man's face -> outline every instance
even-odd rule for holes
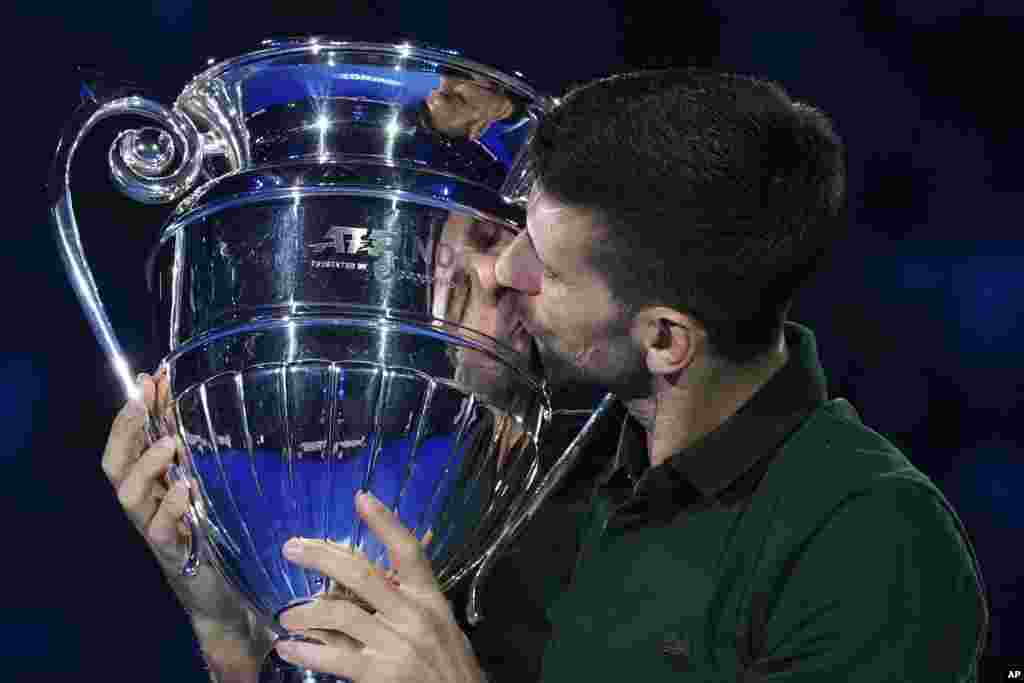
[[[496,265],[496,278],[499,284],[512,291],[521,322],[535,341],[548,379],[553,385],[570,384],[595,385],[614,392],[624,399],[646,395],[650,390],[650,377],[646,367],[644,351],[631,335],[633,315],[615,299],[606,279],[592,263],[591,251],[596,241],[603,238],[603,229],[589,211],[560,204],[540,191],[535,191],[528,208],[527,227],[502,254]]]
[[[435,318],[448,321],[487,335],[519,353],[527,364],[531,359],[531,341],[526,331],[515,326],[517,318],[509,292],[498,285],[494,276],[496,259],[514,240],[514,233],[500,226],[457,213],[451,213],[442,230],[434,269],[435,283],[431,312]],[[516,390],[512,369],[483,353],[463,347],[453,347],[453,359],[456,365],[456,379],[484,395],[494,398]]]
[[[435,129],[452,137],[479,138],[491,123],[507,115],[512,105],[508,98],[478,82],[466,79],[442,77],[439,87],[430,93],[426,101]]]

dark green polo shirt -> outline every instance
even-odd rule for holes
[[[848,402],[828,399],[812,333],[791,323],[785,331],[791,358],[738,412],[710,434],[657,467],[648,467],[642,434],[630,420],[609,475],[603,479],[579,526],[579,553],[571,584],[547,610],[554,630],[543,659],[542,679],[548,683],[684,681],[974,681],[988,626],[987,602],[977,559],[961,521],[937,487],[884,438],[863,425]]]

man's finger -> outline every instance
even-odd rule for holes
[[[125,476],[129,467],[139,456],[145,445],[143,430],[145,415],[141,402],[129,401],[120,411],[113,422],[101,462],[101,466],[110,483],[117,487]]]
[[[163,365],[157,374],[155,380],[155,403],[154,414],[160,417],[165,434],[172,434],[176,432],[176,419],[172,400],[169,373],[167,366]]]
[[[156,510],[156,503],[153,497],[154,486],[159,484],[164,472],[174,459],[176,444],[174,437],[164,437],[158,441],[141,456],[135,464],[131,466],[117,490],[118,498],[125,510],[135,522],[145,529]]]
[[[280,641],[275,644],[275,648],[281,658],[301,668],[328,673],[355,681],[365,680],[366,676],[370,671],[369,660],[356,645],[342,641],[324,645],[292,641]]]
[[[376,566],[363,555],[340,545],[311,539],[292,538],[284,545],[283,552],[288,560],[302,567],[315,570],[333,579],[355,593],[374,609],[385,614],[394,615],[407,614],[411,607],[407,598],[399,592],[393,581],[388,579],[383,569]]]
[[[356,496],[356,507],[359,514],[377,538],[388,550],[390,562],[403,586],[419,588],[437,588],[437,583],[432,568],[420,542],[385,505],[369,492],[362,492]]]
[[[398,640],[398,634],[380,620],[356,604],[347,600],[317,599],[305,604],[288,609],[280,616],[279,623],[290,631],[301,631],[324,630],[341,632],[376,650],[386,651],[394,648]]]
[[[299,635],[314,641],[314,644],[320,644],[329,647],[350,647],[361,650],[365,645],[342,632],[314,629],[302,631]]]
[[[188,509],[189,497],[188,481],[182,480],[173,484],[159,505],[152,519],[146,532],[147,537],[155,546],[168,555],[176,555],[180,548],[182,539],[180,531],[181,521]]]
[[[155,397],[156,388],[151,378],[144,374],[139,376],[139,380],[145,402],[128,401],[115,418],[110,431],[102,460],[103,471],[114,486],[118,486],[126,475],[130,466],[139,456],[145,445],[144,427],[147,406],[152,405]]]

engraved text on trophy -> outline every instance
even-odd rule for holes
[[[314,258],[311,262],[312,268],[320,268],[359,271],[368,271],[368,259],[371,255],[367,238],[368,228],[349,226],[331,226],[323,237],[324,241],[313,243],[307,245],[315,257],[325,257],[333,254],[336,258]]]
[[[345,226],[330,226],[320,240],[306,245],[310,252],[310,266],[315,269],[326,269],[361,273],[378,280],[401,279],[427,286],[435,279],[432,273],[435,265],[450,270],[457,256],[448,244],[438,244],[435,252],[432,239],[416,230],[414,226],[403,225],[398,212],[389,212],[383,216],[371,217],[369,227]]]

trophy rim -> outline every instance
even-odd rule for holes
[[[317,54],[325,49],[371,54],[390,54],[402,58],[415,58],[486,76],[540,106],[545,114],[556,105],[555,99],[540,92],[521,76],[521,72],[513,72],[520,76],[511,75],[499,69],[464,57],[457,51],[406,41],[398,43],[352,41],[325,35],[312,35],[307,37],[273,38],[262,41],[257,49],[213,64],[193,77],[183,92],[187,92],[198,84],[221,77],[234,70],[258,62],[291,54]]]

